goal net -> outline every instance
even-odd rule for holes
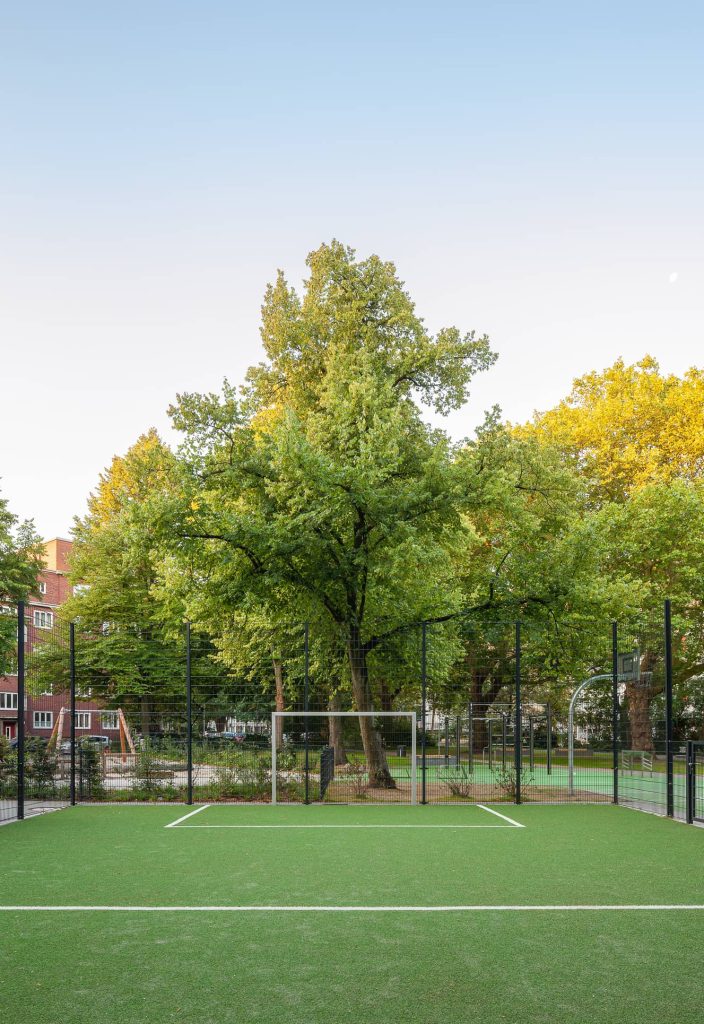
[[[271,739],[271,769],[272,803],[371,803],[390,803],[413,804],[417,803],[416,713],[407,711],[379,712],[359,712],[318,711],[314,712],[274,712],[272,716]]]

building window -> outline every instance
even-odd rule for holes
[[[33,621],[36,628],[49,629],[53,627],[53,613],[49,611],[45,611],[35,610]]]
[[[101,723],[103,730],[117,730],[119,726],[118,721],[118,712],[104,712],[102,715]]]
[[[76,721],[75,724],[77,729],[90,729],[91,725],[91,712],[76,712],[75,717]]]
[[[46,595],[47,589],[46,582],[40,581],[38,585],[38,593],[41,595]]]
[[[73,596],[80,596],[86,593],[89,589],[89,585],[85,584],[75,584],[72,589]]]
[[[0,709],[7,710],[18,709],[18,694],[11,692],[0,692]]]
[[[53,712],[41,711],[33,711],[33,725],[35,729],[53,729]]]

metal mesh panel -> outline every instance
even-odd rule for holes
[[[13,820],[17,817],[17,775],[18,771],[17,748],[18,692],[17,665],[17,610],[13,605],[3,604],[0,608],[0,656],[4,671],[0,678],[0,823]]]
[[[274,716],[274,741],[268,766],[272,773],[272,794],[277,803],[335,803],[416,804],[418,790],[417,747],[417,727],[415,713],[399,711],[361,715],[356,712],[283,713]]]
[[[624,805],[684,818],[688,815],[687,776],[692,760],[689,744],[703,741],[704,687],[689,626],[676,620],[669,647],[663,616],[626,624],[588,622],[571,634],[559,633],[537,616],[518,624],[483,614],[449,615],[401,629],[390,620],[370,636],[330,629],[327,623],[259,627],[237,620],[218,630],[216,643],[203,626],[164,631],[137,624],[89,631],[73,625],[73,661],[69,625],[32,616],[27,622],[24,785],[27,813],[76,801],[202,802],[271,800],[272,782],[272,712],[286,713],[274,725],[282,799],[334,802],[404,802],[415,779],[421,803],[514,802],[603,802],[616,799]],[[16,816],[21,764],[9,740],[0,747],[0,820]],[[8,671],[3,722],[18,721],[18,678]],[[417,772],[409,764],[412,737],[408,735],[411,711],[416,714]],[[402,710],[406,717],[384,717]]]
[[[667,811],[667,745],[665,715],[665,635],[662,615],[632,623],[619,624],[619,650],[624,655],[632,655],[626,663],[621,659],[619,681],[620,718],[619,731],[619,767],[618,794],[620,804],[664,815]],[[677,814],[685,816],[684,773],[684,757],[682,757],[675,785]]]

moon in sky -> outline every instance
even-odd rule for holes
[[[675,284],[678,279],[678,272],[671,272],[668,279],[670,284]]]

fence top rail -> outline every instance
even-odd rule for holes
[[[291,710],[293,711],[278,711],[272,712],[272,718],[291,717],[293,716],[298,717],[416,717],[416,711],[349,711],[345,712],[333,710],[319,711]]]

